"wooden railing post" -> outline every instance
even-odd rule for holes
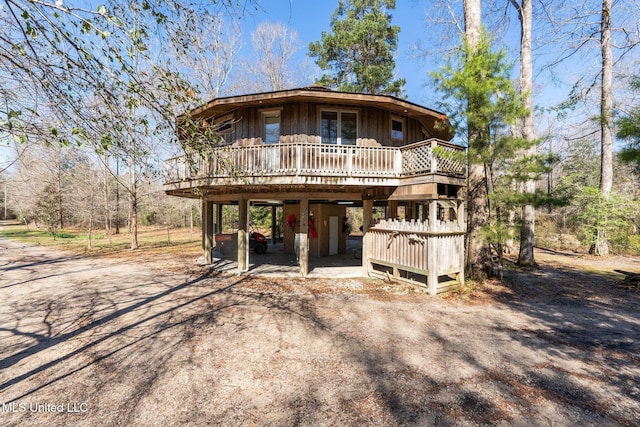
[[[434,138],[431,141],[431,173],[436,173],[437,171],[437,156],[435,150],[437,146],[437,142]]]
[[[403,154],[402,152],[399,148],[395,153],[395,172],[396,176],[401,176],[403,172]]]

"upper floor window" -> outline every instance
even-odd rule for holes
[[[280,111],[263,112],[263,136],[265,144],[275,144],[279,143],[280,135]]]
[[[321,111],[321,133],[322,143],[328,144],[347,145],[355,145],[357,137],[357,113],[353,112],[339,111]]]
[[[395,141],[402,142],[404,142],[404,120],[393,118],[392,117],[391,124],[391,139]]]
[[[221,138],[223,143],[228,142],[232,139],[232,135],[234,131],[234,125],[236,121],[234,118],[233,114],[229,114],[213,120],[213,127],[215,134]]]

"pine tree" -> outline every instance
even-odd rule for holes
[[[406,79],[394,79],[395,62],[394,58],[400,27],[391,25],[392,16],[388,11],[395,9],[395,0],[341,0],[331,19],[331,33],[322,32],[321,41],[310,43],[308,55],[316,58],[317,65],[326,72],[318,82],[341,91],[402,96]]]
[[[618,129],[617,133],[617,137],[628,141],[628,144],[624,147],[620,153],[621,159],[628,162],[634,162],[640,170],[640,105],[627,114],[619,118],[616,123]],[[631,87],[636,90],[640,91],[640,75],[633,77],[631,83]]]
[[[453,63],[447,64],[441,72],[432,74],[439,88],[450,103],[450,117],[457,134],[468,136],[468,155],[469,169],[480,169],[483,173],[473,183],[469,177],[469,200],[468,247],[483,247],[476,258],[470,258],[473,254],[467,253],[467,271],[472,278],[480,279],[490,273],[487,269],[488,248],[492,247],[501,258],[503,242],[511,236],[513,230],[508,229],[505,217],[509,209],[526,204],[533,204],[538,195],[518,194],[513,191],[514,184],[521,183],[544,171],[544,160],[537,156],[517,156],[537,142],[525,138],[512,136],[510,128],[529,112],[521,96],[510,79],[511,67],[506,60],[506,54],[503,50],[493,51],[490,39],[482,33],[472,49],[466,40]],[[471,210],[471,206],[487,206],[487,216],[479,223]]]

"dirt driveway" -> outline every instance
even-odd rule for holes
[[[640,291],[617,286],[613,277],[589,272],[567,256],[540,253],[541,271],[513,273],[511,286],[494,285],[477,292],[468,300],[432,298],[379,282],[340,279],[333,282],[224,277],[193,267],[185,268],[181,260],[102,259],[70,256],[0,239],[0,425],[249,425],[636,425],[640,419]],[[626,268],[640,271],[638,259],[625,259]]]

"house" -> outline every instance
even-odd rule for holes
[[[178,118],[179,136],[187,154],[166,161],[164,191],[170,195],[203,199],[203,249],[205,259],[211,263],[216,234],[220,233],[221,205],[238,204],[240,226],[237,235],[238,269],[246,272],[249,266],[248,213],[250,204],[266,202],[284,207],[284,248],[291,253],[298,249],[301,275],[307,276],[309,256],[325,256],[344,251],[347,231],[343,224],[347,205],[363,207],[363,266],[370,275],[388,275],[412,281],[424,279],[430,293],[440,292],[463,280],[465,167],[464,148],[450,142],[452,136],[446,114],[391,96],[337,92],[314,86],[305,88],[218,98]],[[204,154],[190,150],[189,132],[183,128],[187,122],[201,131],[210,129],[217,144]],[[376,224],[372,218],[374,208],[384,210],[385,218]]]

